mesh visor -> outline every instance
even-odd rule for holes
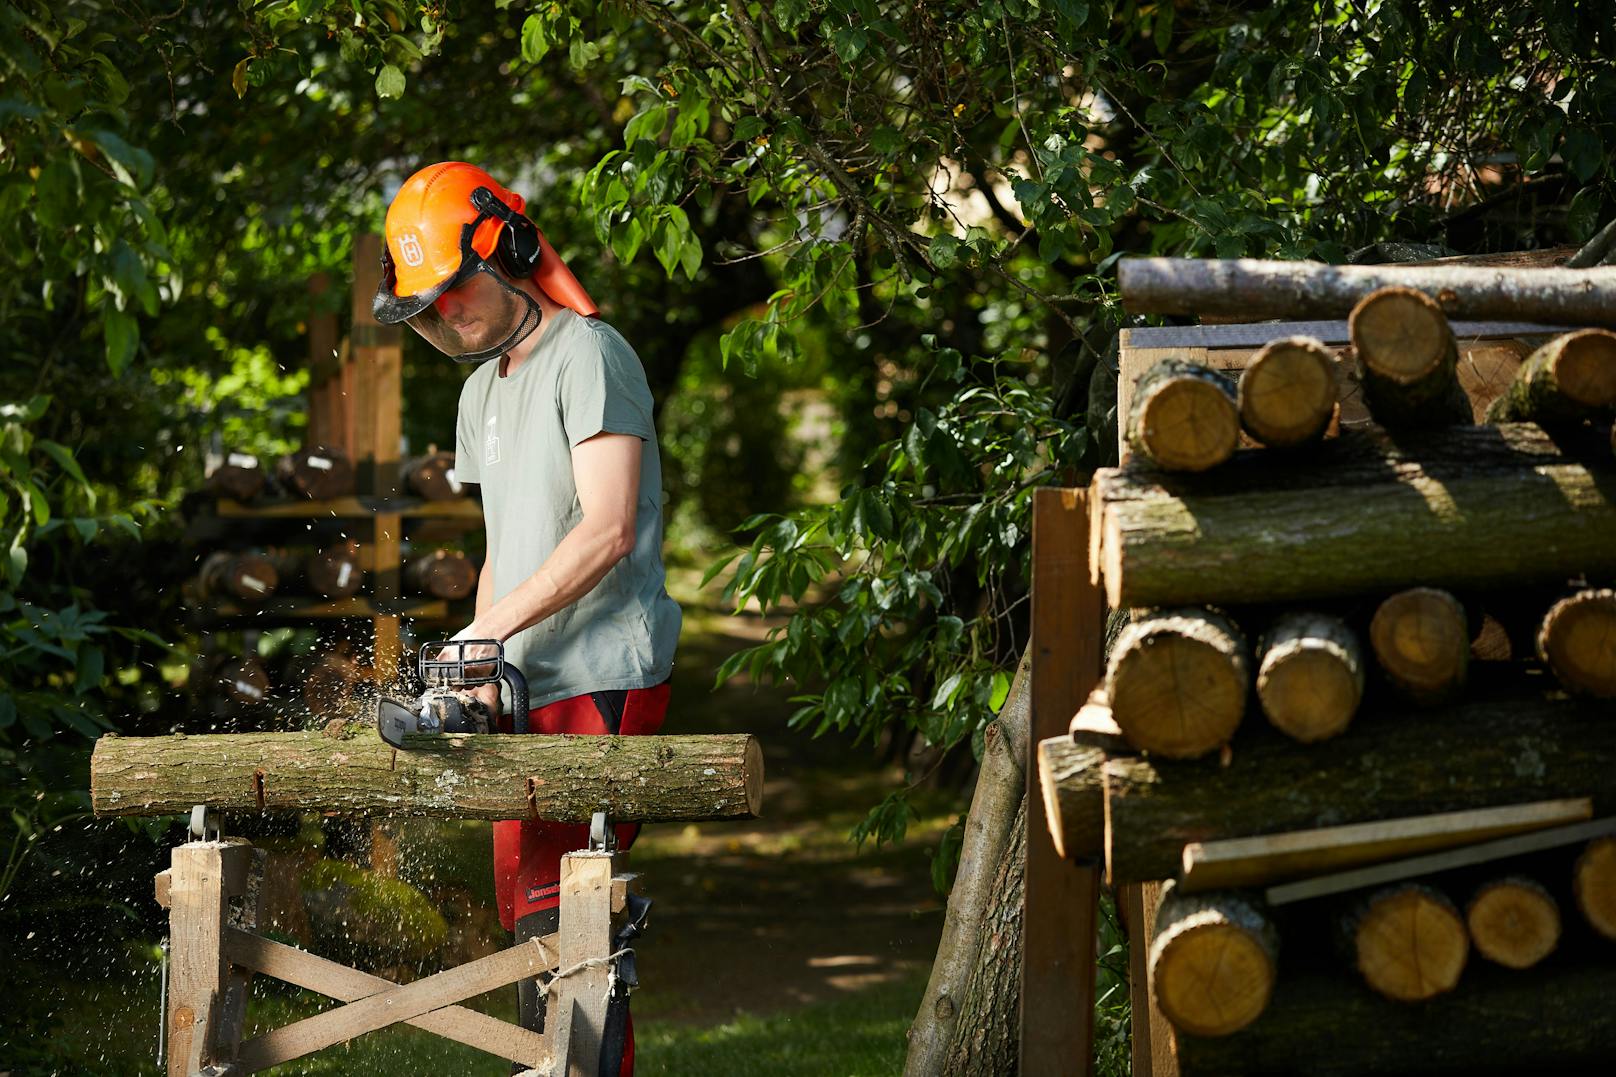
[[[541,310],[530,296],[509,284],[488,263],[478,260],[474,271],[456,277],[452,285],[430,300],[416,313],[404,319],[410,327],[441,352],[460,362],[478,362],[504,354],[538,328],[542,318]]]

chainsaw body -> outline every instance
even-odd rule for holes
[[[510,688],[514,731],[527,733],[528,691],[523,672],[505,661],[503,644],[496,640],[457,640],[426,642],[418,651],[417,673],[426,686],[422,695],[412,703],[384,697],[377,701],[376,725],[381,738],[394,748],[405,748],[407,735],[427,735],[489,733],[496,729],[495,715],[470,691],[480,685],[504,682]]]

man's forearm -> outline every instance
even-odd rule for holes
[[[633,548],[633,532],[619,525],[595,524],[587,517],[565,536],[548,558],[528,579],[499,601],[485,603],[492,594],[492,585],[479,583],[476,618],[467,635],[505,640],[518,632],[539,623],[582,598]]]

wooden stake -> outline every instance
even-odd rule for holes
[[[1450,593],[1432,588],[1415,588],[1390,596],[1378,608],[1371,623],[1370,638],[1378,663],[1392,685],[1412,701],[1425,705],[1442,703],[1456,698],[1462,691],[1468,671],[1470,636],[1465,609]]]
[[[1225,376],[1203,366],[1174,359],[1161,359],[1139,379],[1128,420],[1128,439],[1133,449],[1166,470],[1200,472],[1228,459],[1238,445],[1239,419],[1234,384]]]
[[[1601,698],[1616,698],[1616,589],[1589,589],[1556,603],[1544,618],[1537,639],[1538,654],[1566,688],[1574,693]]]
[[[1359,362],[1366,403],[1378,423],[1389,428],[1471,423],[1473,413],[1457,379],[1457,351],[1454,337],[1440,306],[1421,292],[1406,288],[1386,288],[1367,295],[1353,310],[1349,318],[1349,333]]]
[[[1156,919],[1156,932],[1149,954],[1151,991],[1164,1016],[1179,1030],[1201,1036],[1222,1036],[1251,1024],[1267,1007],[1277,976],[1279,933],[1258,905],[1235,893],[1184,895],[1170,883],[1165,887]]]
[[[559,938],[561,970],[586,962],[603,961],[611,952],[611,896],[613,865],[611,855],[603,852],[576,852],[563,855],[560,872],[561,918]],[[583,968],[553,983],[550,999],[550,1012],[562,1017],[557,1026],[556,1054],[567,1058],[565,1073],[556,1077],[598,1077],[601,1041],[604,1030],[610,968],[603,964]],[[562,1033],[570,1026],[570,1036]]]
[[[1524,969],[1536,964],[1556,948],[1561,932],[1561,921],[1557,904],[1546,888],[1534,880],[1521,876],[1508,876],[1493,881],[1480,888],[1468,904],[1465,917],[1471,940],[1480,954],[1490,960],[1512,969]]]
[[[1327,739],[1345,730],[1356,712],[1364,689],[1364,667],[1358,640],[1341,619],[1322,614],[1290,613],[1276,620],[1263,640],[1256,688],[1263,711],[1272,725],[1294,739],[1306,743]]]
[[[1173,758],[1194,758],[1228,743],[1244,712],[1250,675],[1244,639],[1231,621],[1209,610],[1181,609],[1152,614],[1125,627],[1111,653],[1105,683],[1114,720],[1133,746]]]
[[[1576,861],[1573,872],[1573,890],[1576,903],[1588,923],[1601,935],[1616,942],[1616,837],[1601,837],[1589,843]]]
[[[1391,999],[1407,1002],[1424,1001],[1455,987],[1468,957],[1469,940],[1464,921],[1451,901],[1428,886],[1411,883],[1370,894],[1361,909],[1345,922],[1357,969],[1373,989]]]
[[[1308,444],[1322,437],[1335,411],[1338,393],[1331,353],[1316,338],[1292,337],[1272,342],[1258,351],[1241,374],[1238,392],[1240,423],[1251,437],[1272,449]]]
[[[1485,421],[1492,423],[1521,421],[1548,424],[1591,418],[1616,408],[1616,333],[1601,329],[1586,329],[1555,338],[1535,351],[1520,367],[1509,389],[1488,408]]]

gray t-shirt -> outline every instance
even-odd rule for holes
[[[647,380],[636,353],[615,328],[564,308],[553,320],[529,357],[509,377],[500,377],[500,360],[482,363],[464,383],[458,409],[456,475],[461,482],[481,483],[496,602],[529,578],[582,518],[572,468],[571,447],[602,432],[634,435],[643,441],[634,549],[578,602],[506,641],[507,656],[528,678],[532,707],[589,692],[650,687],[668,678],[681,621],[680,607],[666,592],[662,558],[662,478]]]

